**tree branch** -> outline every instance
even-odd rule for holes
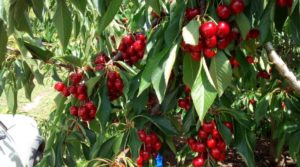
[[[293,72],[290,71],[286,64],[277,53],[270,42],[268,42],[265,47],[266,51],[267,49],[269,59],[274,65],[276,69],[283,78],[285,78],[289,85],[292,87],[296,94],[300,95],[300,80],[299,82]]]

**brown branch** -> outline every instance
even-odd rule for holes
[[[269,59],[274,65],[276,69],[283,78],[285,78],[288,83],[297,94],[300,95],[300,81],[298,80],[297,79],[294,73],[290,71],[286,64],[277,53],[270,42],[268,42],[265,47],[266,51],[267,49]]]

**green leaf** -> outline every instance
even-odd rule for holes
[[[199,29],[200,23],[198,21],[194,20],[190,21],[184,28],[183,26],[182,33],[183,39],[186,44],[195,45],[197,45],[199,42]]]
[[[156,12],[159,16],[161,12],[160,11],[160,5],[159,0],[147,0],[146,3],[147,5],[151,6],[151,7],[155,12],[155,14]]]
[[[80,67],[82,66],[81,59],[77,57],[73,56],[64,56],[60,58],[67,62],[71,64],[72,65],[74,65]]]
[[[83,0],[71,0],[71,3],[83,14],[84,14],[86,9],[87,3],[87,1]]]
[[[268,96],[266,96],[262,98],[257,104],[255,111],[255,119],[257,124],[259,124],[260,121],[265,117],[268,110],[268,105],[269,107],[268,99],[267,101]]]
[[[26,32],[32,36],[32,33],[31,26],[28,14],[28,2],[25,0],[19,0],[12,3],[11,2],[9,9],[10,14],[9,16],[13,18],[10,18],[10,28],[12,32],[15,27],[17,30]],[[11,24],[12,23],[14,24]]]
[[[176,60],[177,55],[179,48],[177,43],[176,45],[174,45],[170,52],[169,56],[165,62],[164,63],[164,71],[165,69],[164,76],[166,85],[168,85],[169,80],[173,69],[174,64]]]
[[[53,53],[48,50],[44,49],[41,48],[35,45],[28,42],[25,42],[24,40],[24,45],[29,52],[30,52],[33,57],[33,59],[39,59],[46,62],[53,57]]]
[[[119,153],[121,150],[121,146],[124,139],[124,135],[126,134],[123,133],[119,134],[116,138],[116,140],[112,148],[114,153],[115,154]]]
[[[275,1],[269,1],[260,20],[259,31],[260,29],[260,42],[263,43],[267,40],[271,33],[271,27],[273,23],[274,18],[274,14],[275,6],[276,5]]]
[[[291,34],[291,38],[299,45],[300,45],[300,28],[299,26],[300,22],[299,17],[300,19],[300,11],[295,11],[294,11],[292,15],[289,17],[288,18],[285,28],[288,33]],[[299,9],[300,10],[300,5],[298,5]]]
[[[158,99],[160,104],[161,104],[162,101],[164,97],[166,90],[167,87],[164,76],[164,71],[162,67],[160,66],[158,66],[154,71],[152,76],[151,79],[152,84]]]
[[[17,109],[17,91],[15,87],[13,85],[7,84],[7,86],[5,88],[5,93],[8,106],[8,109],[10,113],[15,114]]]
[[[142,143],[139,139],[137,131],[137,129],[133,128],[131,130],[130,128],[129,134],[128,145],[129,145],[133,161],[134,160],[139,156],[139,151],[141,147]]]
[[[126,71],[133,75],[137,75],[137,73],[134,69],[124,62],[122,61],[117,61],[117,63],[123,67]]]
[[[199,72],[200,63],[193,60],[190,55],[185,54],[183,58],[183,80],[184,84],[190,87],[190,88],[192,87],[195,80],[197,76],[198,70]]]
[[[171,151],[175,154],[177,153],[176,148],[176,147],[173,141],[173,137],[166,137],[166,139],[165,140],[169,147]]]
[[[58,94],[55,98],[54,100],[56,105],[56,110],[58,111],[62,111],[65,105],[65,101],[68,99],[60,94]]]
[[[44,20],[43,19],[44,2],[45,1],[37,0],[31,0],[32,4],[32,7],[35,14],[40,21]]]
[[[6,27],[3,21],[0,18],[0,68],[2,63],[5,60],[6,50],[7,43],[8,39],[7,30],[6,32]]]
[[[171,120],[166,117],[160,116],[151,116],[141,115],[137,117],[142,117],[150,121],[156,126],[167,136],[177,135],[178,133],[177,129],[175,127],[172,123]]]
[[[242,13],[242,14],[237,15],[236,18],[236,22],[238,26],[240,31],[243,38],[244,39],[246,39],[248,33],[251,28],[250,22],[249,21],[245,14]]]
[[[98,32],[101,33],[102,33],[102,32],[110,23],[119,10],[120,7],[122,3],[122,0],[111,0],[107,9],[103,16],[101,17],[99,23],[98,28]]]
[[[237,149],[237,150],[241,155],[246,163],[248,167],[255,167],[255,163],[254,158],[253,148],[251,143],[254,143],[251,141],[253,138],[254,134],[252,134],[252,132],[242,128],[241,126],[235,126],[235,141],[236,141],[235,145]]]
[[[107,91],[108,91],[106,85],[103,89],[102,87],[101,96],[101,102],[100,109],[97,113],[97,116],[100,121],[102,128],[102,130],[106,130],[105,129],[106,126],[105,126],[109,119],[112,109],[111,104],[109,98],[108,100]]]
[[[60,39],[61,44],[64,49],[66,48],[69,42],[71,36],[72,28],[72,19],[70,11],[65,2],[66,1],[61,0],[57,0],[57,4],[56,9],[53,20],[55,26],[57,30],[59,41]]]
[[[219,96],[221,96],[227,87],[231,84],[232,76],[232,70],[231,65],[228,59],[222,51],[219,51],[217,55],[213,59],[212,57],[210,68],[210,73],[213,81],[216,87]]]
[[[112,149],[116,141],[116,137],[115,136],[109,139],[101,145],[100,152],[99,151],[99,156],[103,158],[110,158],[113,154],[113,149]]]
[[[286,8],[278,7],[280,6],[276,5],[275,10],[275,15],[274,20],[276,29],[280,32],[281,32],[284,24],[288,16],[288,9]]]
[[[191,93],[193,102],[198,115],[201,122],[202,122],[208,110],[213,103],[217,95],[217,92],[211,83],[208,78],[210,77],[208,73],[205,72],[205,67],[203,66],[206,66],[204,57],[201,60],[201,65],[198,72],[196,79],[192,87],[192,89]]]
[[[97,76],[97,77],[90,78],[86,83],[88,96],[92,96],[91,95],[93,92],[95,85],[97,84],[101,77]]]
[[[228,128],[222,123],[220,119],[218,119],[217,122],[217,126],[220,133],[223,139],[225,140],[226,144],[226,145],[230,145],[232,140],[232,134],[229,128]]]

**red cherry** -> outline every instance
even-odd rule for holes
[[[211,148],[215,148],[217,144],[216,140],[212,138],[210,139],[208,139],[206,145],[207,143],[207,147],[213,149]]]
[[[229,46],[230,40],[229,38],[223,38],[219,40],[218,43],[218,49],[222,50],[226,48],[227,48],[228,44]]]
[[[160,150],[162,145],[161,144],[160,142],[156,142],[154,146],[154,148],[157,152],[158,151]]]
[[[79,94],[78,96],[78,100],[83,101],[85,101],[87,98],[86,94]]]
[[[117,78],[115,81],[114,85],[117,90],[121,92],[122,92],[123,88],[124,87],[123,82],[121,78]]]
[[[202,126],[202,128],[206,133],[210,133],[213,129],[214,128],[214,124],[211,122],[204,122]]]
[[[293,5],[293,0],[286,0],[287,7],[291,8]]]
[[[122,39],[121,43],[123,43],[128,46],[132,44],[133,42],[132,36],[130,35],[125,35]]]
[[[145,151],[143,151],[142,150],[141,155],[144,161],[145,162],[149,161],[150,157],[151,156],[149,152]]]
[[[205,152],[206,151],[206,147],[205,144],[198,142],[197,141],[195,148],[196,152],[201,153]]]
[[[215,139],[219,139],[221,136],[218,130],[217,129],[213,129],[211,132],[211,136]]]
[[[254,62],[254,57],[250,55],[246,57],[246,59],[249,64],[253,64]]]
[[[150,135],[151,139],[151,144],[153,144],[159,141],[159,140],[156,134],[155,133],[151,133]]]
[[[219,141],[217,145],[217,147],[218,147],[220,151],[225,151],[226,147],[226,143],[223,141]]]
[[[240,67],[240,63],[238,61],[235,57],[231,57],[230,60],[230,64],[231,64],[233,68],[239,68]]]
[[[215,160],[219,160],[221,153],[219,149],[217,148],[213,148],[210,153]]]
[[[64,83],[60,82],[57,82],[54,87],[56,90],[60,92],[64,90],[65,86]]]
[[[78,112],[78,116],[82,117],[82,118],[86,117],[86,116],[88,112],[87,108],[84,106],[80,107],[79,106]]]
[[[218,5],[216,9],[217,13],[217,14],[221,19],[225,20],[229,18],[231,14],[231,10],[229,6],[225,5]]]
[[[74,106],[71,106],[69,110],[71,115],[76,116],[78,116],[78,107]]]
[[[73,94],[77,94],[77,87],[72,85],[68,88],[70,93]]]
[[[186,84],[184,87],[184,91],[186,94],[190,94],[191,90]]]
[[[187,143],[190,145],[196,142],[194,138],[190,137],[189,139],[188,137]]]
[[[230,122],[224,121],[223,123],[226,127],[230,129],[231,132],[233,132],[233,124]]]
[[[191,58],[195,61],[200,61],[201,57],[201,53],[199,52],[192,52],[191,54]]]
[[[70,94],[70,93],[67,87],[64,87],[62,91],[63,92],[61,92],[64,97],[68,97]]]
[[[185,109],[187,107],[187,103],[185,99],[179,99],[178,102],[178,106],[181,108]]]
[[[94,119],[96,115],[96,113],[97,111],[93,109],[94,110],[90,110],[89,114],[89,118],[92,119]]]
[[[242,0],[232,0],[230,4],[231,11],[235,14],[239,14],[243,12],[245,7],[244,1]]]
[[[207,38],[209,38],[215,35],[216,35],[217,31],[217,25],[213,22],[210,21],[208,22],[203,23],[200,27],[200,32],[202,36],[202,37]]]
[[[214,58],[212,57],[216,56],[216,51],[214,49],[210,48],[205,48],[203,54],[204,52],[205,57],[210,58]]]
[[[145,40],[146,42],[146,36],[144,34],[140,33],[139,33],[135,35],[136,40],[139,40],[144,42]]]
[[[77,86],[77,94],[85,94],[86,93],[86,89],[87,89],[85,85],[81,85]]]
[[[271,77],[269,73],[264,70],[260,71],[259,71],[257,75],[257,77],[259,77],[265,79],[270,79],[270,77]]]
[[[282,8],[286,7],[287,5],[287,0],[278,0],[276,1],[278,6]]]
[[[136,161],[137,164],[139,165],[143,165],[143,161],[144,161],[142,156],[139,156]]]
[[[260,33],[260,31],[258,29],[254,28],[250,30],[247,35],[246,39],[255,39],[259,37]]]
[[[217,38],[215,35],[209,38],[207,38],[205,39],[205,43],[206,47],[211,48],[215,47],[217,44]]]
[[[83,78],[83,74],[81,73],[74,73],[70,74],[69,78],[72,82],[74,84],[78,84],[82,79]]]
[[[138,134],[140,141],[145,142],[146,136],[146,132],[144,130],[140,130],[139,129]]]
[[[148,152],[151,152],[152,150],[152,144],[146,144],[145,148],[147,149],[144,149]]]
[[[85,105],[86,106],[88,110],[95,110],[96,108],[93,102],[92,101],[88,101]]]
[[[201,52],[202,48],[203,50],[203,45],[202,40],[200,41],[199,42],[197,45],[189,45],[191,51],[194,52]]]
[[[218,37],[223,38],[229,35],[231,31],[231,28],[229,24],[225,22],[222,22],[222,21],[218,23],[218,29],[217,33]]]
[[[205,163],[206,160],[203,158],[199,156],[197,157],[195,157],[192,162],[193,166],[196,167],[202,167]]]
[[[138,40],[134,42],[132,46],[133,46],[133,47],[136,51],[140,51],[144,49],[144,43],[142,41]]]
[[[254,105],[256,103],[255,99],[250,99],[249,102],[250,104]]]
[[[147,144],[151,144],[152,143],[152,139],[150,135],[146,135],[145,142]]]
[[[185,17],[188,19],[186,20],[191,20],[196,16],[200,14],[200,11],[196,8],[192,9],[194,8],[188,8],[187,10],[186,8]]]
[[[220,154],[219,161],[224,161],[226,157],[225,153],[224,152]]]
[[[202,139],[207,139],[208,135],[205,131],[200,129],[198,133],[199,138]]]

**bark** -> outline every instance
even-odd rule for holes
[[[265,47],[268,53],[268,56],[270,61],[275,67],[275,68],[279,73],[288,83],[292,88],[296,94],[300,95],[300,81],[298,80],[297,79],[294,73],[290,71],[286,64],[277,53],[270,42],[268,42]]]

